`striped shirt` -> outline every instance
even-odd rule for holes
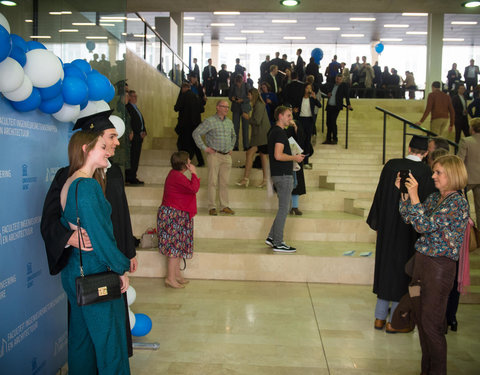
[[[209,147],[221,153],[226,153],[231,152],[235,144],[236,137],[232,121],[226,117],[223,120],[216,114],[204,120],[194,131],[192,135],[195,142],[199,148],[205,151],[207,147]],[[205,143],[202,139],[202,136],[205,136]]]

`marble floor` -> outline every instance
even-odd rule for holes
[[[132,278],[131,283],[137,291],[136,301],[131,307],[134,312],[147,314],[153,320],[153,328],[147,336],[133,339],[137,342],[160,342],[159,351],[135,350],[130,362],[133,375],[175,374],[182,375],[261,375],[265,374],[286,375],[380,375],[418,375],[420,371],[420,350],[417,332],[402,334],[387,334],[373,329],[373,314],[375,299],[370,286],[302,283],[192,280],[184,290],[166,289],[161,278]],[[480,373],[480,305],[461,304],[457,316],[459,323],[458,332],[448,332],[448,373],[456,375],[472,375]]]

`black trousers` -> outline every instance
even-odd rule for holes
[[[335,106],[333,106],[327,105],[326,112],[327,110],[327,131],[326,140],[329,141],[338,141],[337,134],[337,120],[340,110]]]
[[[475,79],[469,78],[465,78],[466,91],[467,93],[468,94],[476,88],[477,84],[477,80]]]
[[[194,140],[193,141],[192,133],[186,133],[188,134],[181,133],[183,134],[179,134],[177,141],[177,151],[184,151],[188,152],[190,160],[192,160],[194,155],[197,157],[197,161],[199,166],[201,166],[205,164],[201,150],[197,146]]]
[[[126,170],[125,173],[126,181],[129,182],[135,181],[137,177],[136,177],[138,169],[139,162],[142,146],[143,140],[139,133],[134,135],[131,141],[130,158],[130,169]]]
[[[206,96],[214,96],[215,92],[215,85],[216,81],[213,79],[211,80],[206,80],[205,82]]]
[[[459,143],[461,136],[461,132],[463,131],[465,137],[466,137],[470,136],[470,134],[467,116],[460,118],[459,120],[456,116],[455,121],[455,143]]]
[[[311,140],[313,133],[314,126],[313,117],[299,117],[300,123],[302,127],[303,131],[305,135],[305,143],[303,146],[305,155],[309,155],[304,158],[304,164],[308,164],[309,156],[311,156],[313,152],[313,148],[311,144]]]

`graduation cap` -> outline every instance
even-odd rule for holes
[[[412,135],[412,139],[410,141],[409,146],[410,148],[414,148],[418,150],[422,150],[427,151],[428,149],[428,143],[429,139],[428,137],[414,134],[409,134],[407,135]]]
[[[115,128],[114,124],[109,120],[109,116],[112,114],[113,110],[109,110],[97,113],[84,117],[78,119],[75,124],[72,130],[82,129],[84,131],[100,132],[109,129]]]

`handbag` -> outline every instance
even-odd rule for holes
[[[142,235],[140,242],[140,248],[157,248],[158,246],[158,237],[155,229],[153,228],[148,228]]]
[[[84,275],[82,259],[82,250],[79,248],[80,268],[80,276],[75,279],[76,289],[77,305],[82,306],[119,299],[121,296],[121,288],[119,275],[109,269],[109,271],[88,275]],[[81,230],[81,223],[78,212],[78,186],[81,180],[77,184],[75,192],[77,224],[77,230],[79,245],[84,244],[83,237]]]

